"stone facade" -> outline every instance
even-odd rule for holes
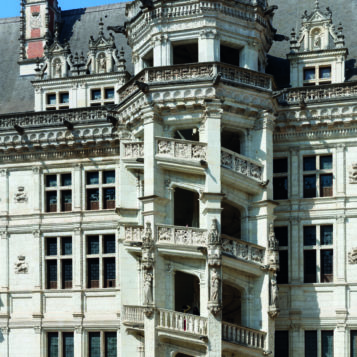
[[[66,37],[72,30],[82,34],[80,25],[70,28],[56,1],[23,0],[20,24],[20,57],[17,76],[24,80],[31,75],[34,111],[19,111],[0,115],[0,356],[57,357],[190,357],[287,356],[350,357],[357,353],[356,288],[357,242],[353,235],[357,190],[355,101],[357,82],[345,82],[345,61],[348,53],[341,26],[335,27],[331,10],[322,11],[318,1],[302,15],[301,28],[293,30],[290,39],[290,88],[277,88],[272,75],[266,73],[268,53],[274,41],[287,40],[273,27],[274,7],[263,0],[162,2],[138,0],[125,4],[126,22],[114,23],[98,9],[98,27],[91,25],[87,48],[72,54],[75,44]],[[124,8],[112,8],[123,15]],[[131,48],[124,50],[126,40]]]

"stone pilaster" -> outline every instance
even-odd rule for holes
[[[8,176],[9,178],[9,173],[7,169],[2,169],[0,172],[0,198],[1,196],[0,205],[0,212],[1,216],[7,216],[9,213],[9,181]]]
[[[80,211],[82,208],[82,165],[77,163],[74,167],[73,171],[72,194],[72,206],[73,211]]]
[[[219,36],[216,30],[208,29],[203,29],[200,33],[198,44],[199,58],[198,57],[199,62],[214,62],[220,60],[220,47]]]
[[[33,195],[33,213],[40,213],[41,211],[41,198],[42,194],[41,193],[41,168],[37,166],[36,166],[32,168],[32,183],[33,187],[32,191]]]
[[[344,196],[346,192],[346,165],[345,160],[346,162],[345,153],[345,145],[342,144],[337,146],[336,153],[336,167],[335,171],[336,183],[336,192],[335,196]]]
[[[7,230],[3,229],[0,233],[0,259],[1,263],[0,276],[0,299],[2,303],[0,306],[0,319],[4,318],[8,320],[10,312],[9,299],[9,292],[8,294],[9,288],[9,236]]]

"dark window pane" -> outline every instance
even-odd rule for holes
[[[351,357],[357,357],[357,330],[352,330],[351,333]]]
[[[274,177],[273,180],[273,196],[274,200],[285,199],[289,198],[288,197],[288,182],[287,177]]]
[[[99,288],[99,259],[89,259],[87,260],[88,264],[88,288]]]
[[[56,332],[50,332],[47,334],[48,340],[48,356],[51,357],[58,357],[58,333]]]
[[[328,155],[330,156],[321,156],[320,159],[320,169],[332,169],[332,155]]]
[[[333,243],[333,226],[331,225],[327,225],[325,226],[321,226],[320,229],[320,244],[323,245],[329,245]]]
[[[287,158],[279,158],[273,160],[273,173],[284,173],[288,172],[288,162]]]
[[[106,88],[105,91],[105,99],[114,99],[114,88]]]
[[[61,177],[61,185],[64,186],[71,186],[72,183],[71,178],[71,174],[69,173],[67,174],[62,174]]]
[[[63,333],[63,357],[74,357],[74,337],[72,332],[67,332]]]
[[[103,174],[103,183],[106,184],[110,184],[115,183],[115,171],[113,170],[111,171],[104,171]]]
[[[321,331],[321,346],[322,351],[321,356],[324,357],[333,357],[333,331]]]
[[[275,352],[274,356],[277,357],[289,357],[289,332],[287,331],[275,331]]]
[[[94,184],[98,184],[99,182],[99,173],[97,172],[87,172],[87,178],[86,183],[91,185]]]
[[[61,239],[62,250],[61,253],[63,255],[71,255],[72,253],[72,238],[70,237],[64,237],[62,238]]]
[[[56,94],[48,94],[47,97],[47,104],[50,105],[56,105]]]
[[[68,259],[69,260],[62,260],[62,288],[67,289],[71,289],[72,287],[72,260]]]
[[[103,236],[103,240],[104,250],[103,248],[104,253],[115,253],[115,235],[107,235]]]
[[[329,197],[333,195],[332,182],[332,174],[329,174],[325,175],[320,175],[320,196],[323,197]]]
[[[117,357],[117,339],[116,332],[106,332],[105,335],[105,357]]]
[[[63,93],[60,93],[60,102],[61,104],[68,103],[69,103],[69,93],[67,92]]]
[[[103,208],[106,209],[114,209],[115,207],[115,188],[107,188],[103,190]]]
[[[65,191],[61,191],[61,211],[67,212],[72,210],[72,192],[71,190],[67,190]]]
[[[47,238],[46,241],[47,245],[46,254],[48,256],[52,256],[57,255],[57,238]]]
[[[97,236],[88,236],[87,239],[87,254],[99,254],[99,237]]]
[[[97,189],[91,189],[87,190],[87,209],[90,210],[98,210],[99,208],[99,190]]]
[[[57,185],[57,176],[55,175],[47,175],[46,178],[46,187],[56,187]]]
[[[310,175],[308,176],[304,176],[304,198],[311,198],[316,197],[316,176],[314,175]]]
[[[277,280],[278,284],[287,284],[288,282],[288,251],[286,250],[280,250],[279,253],[279,261],[280,269],[277,274]]]
[[[305,357],[317,357],[317,331],[305,331]]]
[[[48,260],[46,266],[47,264],[47,284],[46,288],[49,289],[57,289],[57,261],[55,260]]]
[[[279,243],[279,247],[284,247],[288,246],[288,227],[286,226],[280,226],[278,227],[274,227],[275,236]]]
[[[100,354],[100,333],[98,332],[90,332],[89,335],[89,357],[101,357]]]
[[[105,258],[104,261],[104,274],[105,286],[103,287],[115,287],[115,258]]]
[[[319,70],[319,78],[322,79],[330,79],[331,77],[331,67],[320,67]]]
[[[95,89],[91,91],[91,99],[94,100],[100,100],[101,98],[101,90],[99,89]]]
[[[48,191],[50,192],[46,192],[46,212],[57,212],[57,192],[55,191]]]
[[[331,250],[321,250],[321,282],[333,282],[333,251]]]
[[[314,250],[305,250],[304,253],[304,282],[307,283],[315,283],[316,281],[316,251]]]
[[[311,80],[315,79],[315,68],[305,68],[304,71],[304,80]]]
[[[316,245],[316,226],[304,226],[304,245],[307,246]]]
[[[310,156],[312,157],[304,157],[303,160],[303,170],[305,171],[309,171],[316,170],[316,157],[314,156]]]

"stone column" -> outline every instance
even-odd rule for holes
[[[72,202],[73,208],[72,206],[73,211],[81,211],[82,207],[82,166],[81,164],[78,164],[74,165],[73,175],[72,190]]]
[[[33,237],[32,252],[31,262],[30,260],[31,267],[30,268],[34,270],[34,289],[32,295],[32,312],[33,318],[37,319],[41,319],[43,316],[42,293],[42,271],[44,271],[43,267],[42,258],[42,253],[44,248],[40,230],[36,229],[32,233]]]
[[[84,342],[83,329],[81,325],[75,327],[74,340],[74,356],[83,356],[84,350]]]
[[[335,159],[336,167],[335,171],[336,175],[336,192],[335,196],[344,196],[346,191],[346,175],[345,154],[345,145],[341,144],[337,146],[336,155],[336,161]]]
[[[220,60],[220,43],[218,35],[216,30],[205,29],[200,32],[200,35],[198,45],[198,53],[199,51],[198,60],[200,62],[214,62]]]
[[[9,173],[7,169],[2,169],[0,172],[0,198],[1,196],[0,205],[0,212],[1,216],[7,216],[9,213],[9,183],[8,176],[9,178]]]
[[[170,40],[169,42],[167,35],[159,35],[155,37],[154,37],[152,42],[153,46],[153,63],[154,67],[172,65],[172,58],[171,53],[172,53]]]
[[[32,173],[32,183],[33,191],[32,189],[33,195],[33,213],[40,213],[41,211],[41,202],[42,202],[41,198],[42,194],[41,193],[41,168],[37,166],[36,166],[32,168],[33,175]]]

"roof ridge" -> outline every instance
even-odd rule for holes
[[[91,12],[96,12],[108,9],[112,9],[121,8],[125,7],[127,3],[131,2],[130,1],[126,1],[124,2],[120,2],[111,4],[107,4],[89,7],[78,8],[76,9],[62,10],[61,12],[62,16],[69,16],[74,14],[83,12],[84,9],[86,13]]]

